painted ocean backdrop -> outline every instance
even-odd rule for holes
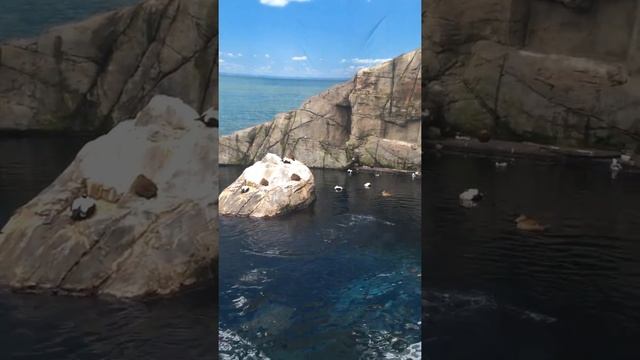
[[[274,116],[278,113],[296,109],[308,98],[346,80],[347,79],[299,79],[220,74],[219,81],[220,127],[220,135],[227,135],[235,131],[239,130],[272,120]]]

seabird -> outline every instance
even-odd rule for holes
[[[611,171],[614,172],[618,172],[622,170],[623,169],[621,164],[619,163],[617,159],[613,158],[615,159],[612,159],[610,166]]]
[[[484,194],[479,191],[478,189],[472,188],[473,189],[468,189],[459,195],[459,199],[462,201],[468,201],[473,202],[475,203],[479,201],[483,198]]]
[[[340,192],[343,191],[343,187],[338,185],[336,185],[335,187],[334,185],[334,189],[336,192]]]
[[[242,186],[241,189],[241,193],[247,193],[250,189],[250,187],[246,185],[244,186]]]
[[[381,175],[379,173],[375,173],[375,177],[379,177]]]
[[[369,182],[368,182],[364,184],[365,189],[366,188],[370,188],[371,187],[371,183]]]
[[[387,197],[391,196],[391,193],[388,192],[384,190],[381,193],[381,194],[383,197]]]
[[[287,164],[291,164],[291,159],[290,159],[286,157],[285,157],[282,159],[283,163]]]
[[[353,171],[352,169],[347,169],[347,171],[348,175],[352,175]]]
[[[204,113],[194,120],[200,121],[204,123],[206,127],[218,128],[219,126],[219,121],[217,117],[216,112],[210,110]]]
[[[71,218],[74,220],[80,220],[88,218],[94,214],[96,209],[96,204],[94,199],[88,197],[86,193],[83,193],[81,197],[77,198],[72,202],[71,207]]]
[[[420,176],[420,172],[418,171],[416,171],[411,174],[412,178],[412,180],[413,180],[419,176]]]
[[[546,225],[542,225],[534,219],[530,218],[525,215],[521,215],[515,219],[517,229],[527,231],[543,231],[547,230],[548,226]]]
[[[508,164],[507,162],[500,162],[496,161],[495,163],[495,167],[498,168],[505,168],[509,165]]]

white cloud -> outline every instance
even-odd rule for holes
[[[283,7],[287,5],[292,2],[308,2],[311,0],[260,0],[260,3],[264,5],[276,7]]]
[[[378,64],[392,60],[393,59],[387,58],[389,59],[366,59],[368,58],[362,59],[358,58],[354,58],[353,60],[352,58],[352,62],[356,64],[373,65]]]
[[[219,59],[219,63],[224,63],[224,60],[223,59]]]
[[[340,62],[343,63],[347,62],[347,60],[343,58],[343,60],[342,58]]]
[[[307,60],[307,56],[305,55],[301,56],[293,56],[291,59],[291,60],[296,61],[305,61]]]
[[[270,58],[270,55],[269,54],[265,54],[265,58]]]
[[[242,57],[243,56],[242,53],[238,53],[237,55],[238,57]]]

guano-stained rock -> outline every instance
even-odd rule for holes
[[[17,289],[86,295],[94,294],[121,297],[134,297],[157,294],[169,294],[194,283],[213,280],[216,275],[212,265],[218,256],[217,203],[218,184],[217,179],[217,130],[195,120],[199,114],[178,99],[157,95],[133,120],[123,121],[107,134],[86,144],[66,170],[49,186],[27,204],[19,208],[0,233],[0,284]],[[68,217],[71,201],[85,191],[96,200],[96,213],[87,220],[75,222]],[[157,185],[157,196],[147,199],[140,197],[130,191],[131,184],[139,174],[144,174]]]

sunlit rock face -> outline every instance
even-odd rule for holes
[[[424,102],[428,112],[427,133],[450,135],[460,132],[474,137],[483,131],[489,131],[496,140],[524,140],[562,145],[608,148],[635,148],[640,142],[640,121],[636,115],[640,110],[640,60],[638,42],[640,31],[640,4],[635,0],[604,1],[590,0],[456,0],[452,1],[427,1],[423,10]]]
[[[307,166],[299,161],[280,157],[274,154],[268,153],[259,161],[244,170],[240,176],[219,195],[219,210],[221,215],[226,215],[260,217],[271,217],[285,214],[289,212],[307,207],[315,200],[315,185],[313,175]]]
[[[270,153],[286,156],[293,156],[312,168],[345,168],[353,164],[400,169],[419,169],[421,164],[421,50],[415,50],[373,67],[361,69],[352,80],[335,86],[305,101],[299,109],[279,114],[271,121],[221,137],[220,145],[220,164],[235,164],[248,165]]]
[[[156,95],[163,94],[179,98],[199,112],[217,105],[211,102],[216,101],[217,51],[217,0],[144,0],[133,6],[98,15],[83,21],[51,28],[35,39],[11,40],[0,45],[0,130],[24,130],[61,131],[110,129],[120,121],[132,118]]]
[[[110,295],[118,297],[134,297],[157,294],[169,294],[200,281],[212,281],[215,277],[213,264],[218,255],[217,208],[218,179],[217,174],[217,129],[207,127],[199,119],[199,114],[180,100],[165,96],[156,96],[134,119],[121,122],[107,134],[85,145],[70,165],[53,183],[27,204],[18,209],[0,233],[0,283],[17,289],[86,295]],[[84,192],[96,202],[95,214],[81,222],[70,219],[70,204]]]

